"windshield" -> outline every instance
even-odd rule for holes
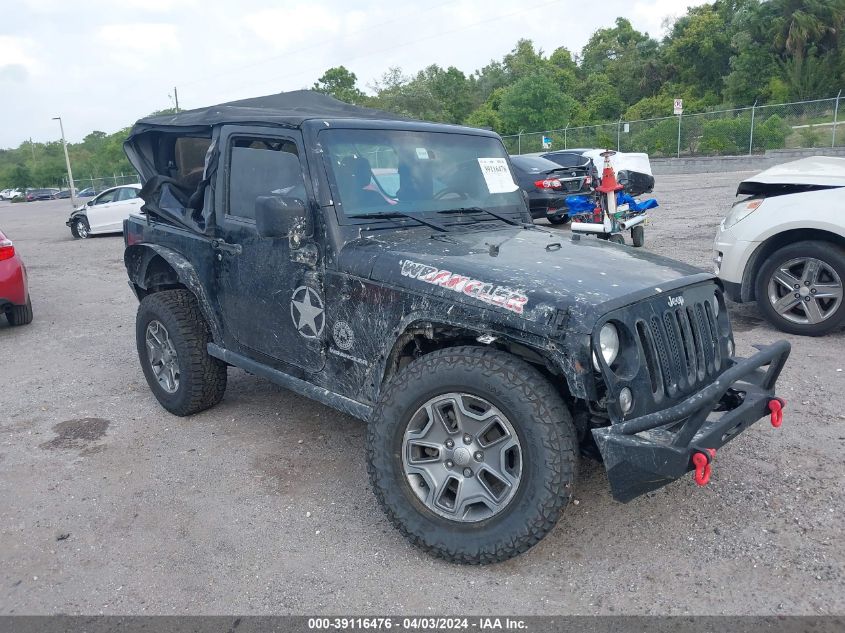
[[[511,173],[504,148],[497,138],[465,134],[395,130],[363,130],[332,129],[321,131],[320,137],[336,188],[336,205],[348,219],[365,216],[419,214],[457,209],[482,208],[505,213],[523,213],[525,203]]]

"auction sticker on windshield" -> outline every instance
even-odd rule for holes
[[[491,194],[512,192],[517,190],[518,186],[514,181],[506,160],[505,158],[477,158],[488,189]]]

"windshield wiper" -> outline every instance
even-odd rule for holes
[[[513,226],[527,226],[527,224],[525,223],[489,210],[481,207],[462,207],[464,208],[459,208],[437,211],[438,214],[458,214],[484,212]]]
[[[396,211],[385,213],[350,214],[346,217],[352,218],[371,219],[387,219],[408,218],[416,221],[422,224],[443,232],[448,232],[447,228],[440,224],[429,220],[424,219],[412,214]]]

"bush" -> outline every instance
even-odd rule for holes
[[[773,114],[758,126],[755,123],[754,147],[760,149],[778,149],[785,148],[786,139],[792,128],[777,114]]]
[[[701,140],[699,147],[702,153],[722,155],[734,155],[747,152],[750,138],[750,115],[734,118],[723,118],[703,122]]]

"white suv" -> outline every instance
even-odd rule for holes
[[[843,305],[843,283],[845,279],[845,158],[819,156],[800,160],[773,167],[741,183],[736,194],[748,196],[735,203],[721,223],[715,241],[715,272],[724,283],[728,296],[736,302],[756,301],[765,318],[780,330],[795,334],[816,336],[828,333],[845,323],[845,309]]]

